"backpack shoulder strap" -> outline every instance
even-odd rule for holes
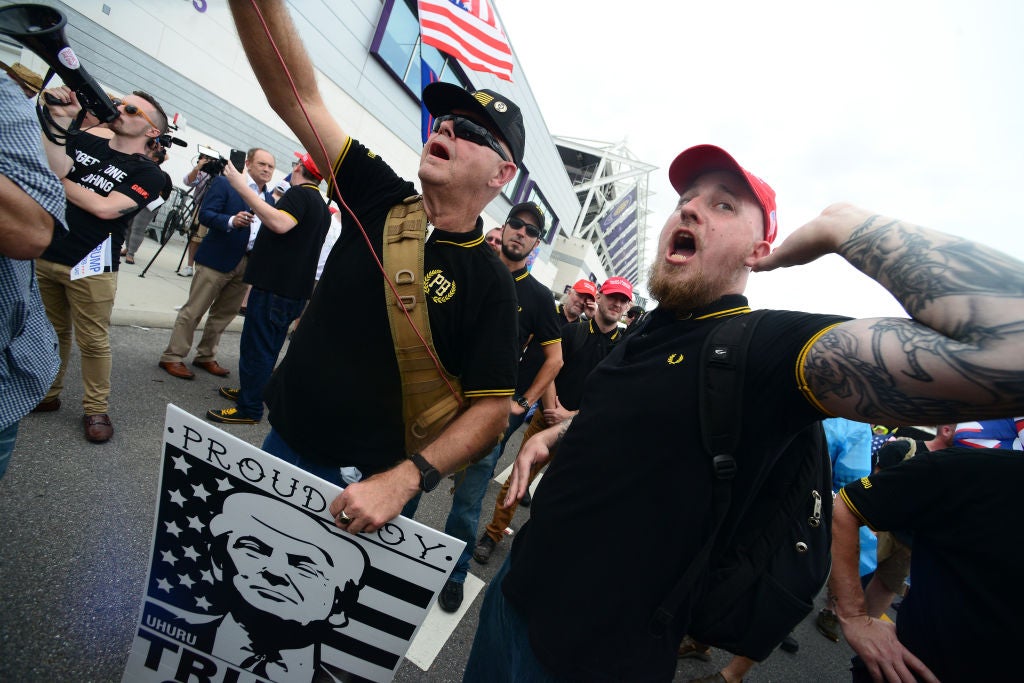
[[[736,464],[733,455],[740,438],[740,428],[742,424],[743,384],[750,340],[765,311],[755,311],[748,314],[731,317],[719,324],[705,340],[700,359],[699,405],[701,436],[705,450],[711,455],[717,478],[730,478],[735,474]]]
[[[462,408],[465,402],[458,379],[446,372],[442,375],[434,360],[437,356],[432,339],[423,283],[427,219],[421,196],[413,196],[392,207],[385,221],[382,260],[386,275],[394,284],[393,291],[386,278],[384,285],[388,316],[402,385],[406,453],[415,453],[431,441]]]
[[[732,490],[731,483],[737,469],[733,454],[739,444],[744,375],[750,342],[755,328],[765,311],[755,311],[748,314],[734,316],[717,325],[705,339],[700,358],[699,401],[700,430],[704,449],[711,458],[715,476],[712,495],[713,515],[713,528],[703,546],[668,596],[657,609],[650,625],[652,633],[662,635],[669,629],[680,606],[686,599],[707,565],[721,525],[728,512]]]

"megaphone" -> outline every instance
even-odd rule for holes
[[[43,59],[68,87],[74,90],[82,106],[103,122],[109,122],[119,117],[119,112],[114,104],[81,64],[65,37],[64,30],[66,19],[62,13],[48,6],[33,4],[13,4],[0,8],[0,33],[14,39]]]

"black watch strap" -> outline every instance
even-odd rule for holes
[[[520,395],[521,396],[515,396],[513,399],[517,404],[525,410],[529,410],[531,404],[525,397]]]
[[[442,478],[440,472],[435,468],[419,453],[413,453],[408,457],[416,466],[420,472],[420,487],[422,491],[427,492],[431,491],[438,486]]]

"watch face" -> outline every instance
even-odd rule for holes
[[[441,474],[435,469],[432,468],[428,471],[421,473],[421,486],[425,492],[432,491],[441,482]]]

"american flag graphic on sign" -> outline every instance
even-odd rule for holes
[[[351,535],[335,527],[326,508],[339,489],[281,461],[169,405],[150,569],[136,637],[122,681],[220,680],[227,681],[345,681],[352,674],[374,681],[390,681],[429,607],[461,552],[463,543],[400,516],[373,534]]]

